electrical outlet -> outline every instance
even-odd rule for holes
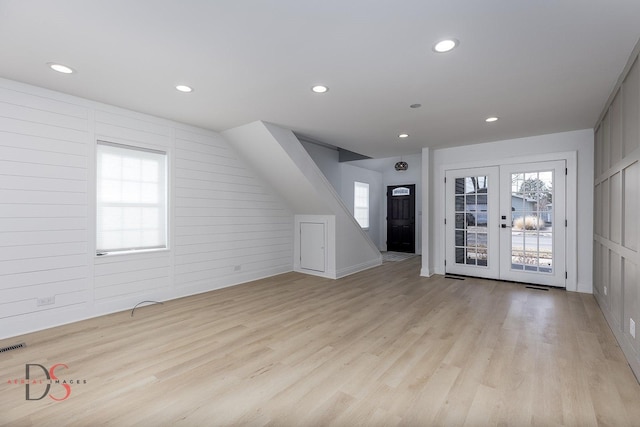
[[[608,292],[607,286],[604,286],[604,295],[607,296]]]
[[[629,330],[632,337],[635,338],[635,322],[631,317],[630,320]]]
[[[55,296],[51,296],[47,297],[37,298],[37,306],[40,306],[51,305],[55,304]]]

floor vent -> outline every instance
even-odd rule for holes
[[[9,351],[18,349],[26,347],[26,343],[23,342],[18,344],[6,347],[0,348],[0,353],[8,352]]]
[[[526,286],[526,288],[530,289],[546,291],[549,291],[549,289],[547,288],[538,287],[530,286]]]

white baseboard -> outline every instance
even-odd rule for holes
[[[362,271],[378,266],[382,264],[382,256],[379,256],[378,258],[367,261],[363,263],[341,269],[337,271],[337,278],[341,278]]]
[[[626,338],[623,331],[616,327],[616,323],[606,307],[606,305],[599,300],[601,296],[595,291],[594,296],[597,303],[606,320],[609,327],[613,333],[628,363],[637,379],[640,381],[640,360],[637,356],[633,346]]]
[[[594,292],[593,286],[590,284],[579,283],[578,282],[576,291],[580,293],[584,293],[593,294]]]
[[[428,269],[422,268],[420,271],[420,276],[423,277],[430,277],[435,274],[433,270],[434,269]]]
[[[328,270],[324,272],[299,268],[300,267],[295,267],[294,270],[296,272],[309,275],[326,278],[333,279],[337,279],[336,274],[334,270]]]
[[[129,311],[138,303],[142,301],[156,301],[163,302],[237,285],[293,271],[289,266],[278,266],[272,268],[233,275],[223,277],[217,280],[205,280],[183,287],[173,285],[172,287],[153,292],[142,293],[138,296],[130,295],[123,299],[104,301],[96,301],[91,304],[85,302],[67,307],[61,307],[54,316],[47,312],[30,313],[0,321],[0,339],[5,339],[102,316],[123,311]]]

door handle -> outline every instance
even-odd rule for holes
[[[501,228],[513,228],[510,226],[505,225],[507,224],[501,224]]]

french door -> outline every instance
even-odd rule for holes
[[[450,170],[446,171],[446,185],[445,240],[446,244],[445,271],[449,273],[561,287],[565,287],[566,275],[565,261],[566,233],[566,193],[565,160],[557,161]]]

